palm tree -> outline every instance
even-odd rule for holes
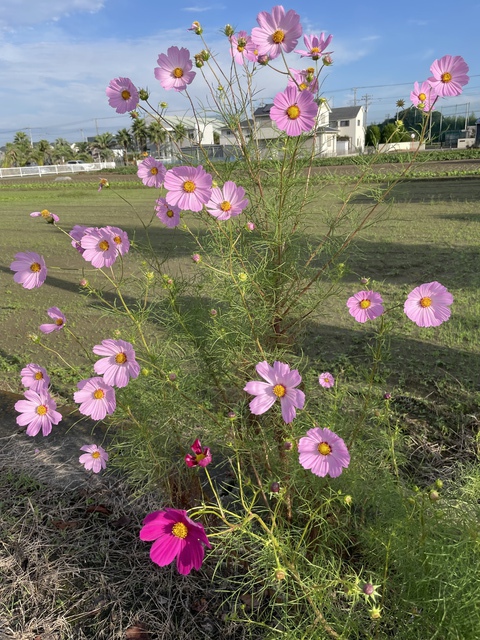
[[[111,149],[115,147],[117,143],[114,136],[110,132],[106,132],[96,136],[92,145],[93,149],[97,152],[101,160],[106,161],[112,157]]]
[[[35,153],[37,161],[39,165],[44,165],[51,162],[51,158],[52,148],[50,144],[47,140],[43,139],[35,144]]]
[[[148,129],[146,124],[145,119],[140,118],[136,118],[133,122],[132,127],[132,133],[136,143],[137,150],[138,152],[143,151],[144,153],[147,149],[146,144],[148,137]]]
[[[88,162],[92,162],[93,158],[92,157],[91,144],[85,141],[75,143],[78,159]]]
[[[63,138],[59,138],[54,141],[53,145],[52,154],[52,161],[59,162],[63,163],[68,160],[73,158],[74,153],[69,142]]]
[[[129,130],[124,128],[117,132],[115,138],[118,145],[122,147],[123,151],[123,159],[125,166],[128,164],[128,152],[133,146],[132,136]]]
[[[155,119],[148,127],[148,137],[151,142],[156,145],[157,151],[157,156],[161,156],[161,148],[167,140],[167,132],[165,128],[161,122]]]

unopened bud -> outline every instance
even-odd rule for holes
[[[201,68],[204,66],[204,62],[201,54],[195,54],[194,58],[195,60],[195,65],[197,68]]]
[[[257,59],[258,64],[265,66],[268,64],[269,60],[269,59],[268,55],[264,54],[258,56]]]
[[[289,451],[293,449],[293,443],[289,441],[285,441],[283,445],[283,449],[286,451]]]
[[[279,493],[280,489],[280,484],[277,482],[272,482],[270,486],[270,491],[273,493]]]
[[[159,105],[162,109],[166,109],[168,107],[168,103],[162,101],[162,102],[159,103]]]
[[[139,96],[140,100],[144,101],[148,100],[149,96],[149,94],[148,90],[144,89],[140,89],[139,92]]]
[[[172,382],[173,382],[177,379],[177,375],[175,373],[171,372],[168,376],[169,380]]]
[[[328,54],[324,56],[322,61],[325,66],[329,66],[333,64],[333,61],[330,55],[328,55]]]
[[[344,503],[348,506],[350,506],[351,505],[353,500],[351,495],[348,495],[348,494],[344,496]]]
[[[384,395],[384,399],[386,400],[390,400],[392,396],[390,392],[385,392]]]
[[[223,31],[226,36],[229,37],[233,36],[235,32],[234,28],[229,24],[227,24],[224,29]]]
[[[234,411],[229,411],[227,415],[227,416],[230,420],[234,420],[236,417],[236,415]]]
[[[211,309],[210,311],[210,315],[213,317],[215,317],[217,314],[217,310],[215,309]]]
[[[365,583],[362,587],[362,591],[365,595],[370,596],[374,594],[375,589],[372,583]]]
[[[201,35],[203,32],[203,30],[200,23],[197,21],[193,21],[191,27],[187,30],[192,31],[197,35]]]
[[[285,579],[286,577],[286,570],[282,569],[283,568],[278,568],[275,572],[275,578],[279,581],[281,581]]]
[[[440,493],[439,495],[438,491],[432,490],[429,495],[429,499],[433,502],[435,502],[439,500],[440,498]]]

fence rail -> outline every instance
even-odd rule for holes
[[[0,178],[26,177],[50,175],[67,174],[95,171],[106,169],[115,169],[115,162],[99,162],[97,163],[67,164],[61,165],[30,166],[24,167],[0,168]]]

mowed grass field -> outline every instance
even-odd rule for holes
[[[390,315],[393,321],[391,360],[386,364],[385,379],[389,384],[426,395],[442,387],[474,394],[480,381],[480,178],[408,181],[394,188],[373,225],[363,230],[343,258],[345,272],[339,296],[328,300],[318,311],[308,326],[303,349],[322,367],[355,374],[370,365],[366,344],[372,333],[372,324],[359,325],[349,316],[345,304],[347,297],[367,286],[360,283],[362,277],[371,278],[368,287],[380,292],[387,307],[397,307]],[[102,286],[102,279],[70,245],[69,238],[58,229],[28,214],[46,208],[60,216],[60,224],[67,232],[76,224],[91,226],[115,225],[127,231],[135,249],[124,260],[125,275],[132,279],[126,290],[127,302],[132,282],[149,270],[149,255],[142,223],[149,226],[148,235],[164,273],[171,275],[188,274],[195,268],[190,257],[198,249],[191,235],[183,229],[167,229],[154,217],[154,203],[158,193],[122,176],[117,180],[111,176],[112,188],[97,192],[98,178],[80,182],[80,177],[69,183],[1,183],[2,218],[0,240],[1,301],[0,306],[0,382],[2,389],[21,391],[18,375],[12,375],[30,361],[40,362],[46,366],[63,366],[56,355],[36,345],[28,336],[37,333],[40,324],[48,321],[46,309],[58,305],[67,316],[69,327],[81,338],[87,349],[121,329],[118,318],[106,313],[94,299],[81,293],[80,280],[86,277],[93,286]],[[421,329],[406,319],[401,310],[406,296],[416,285],[437,279],[453,293],[455,300],[450,321],[435,329]],[[318,196],[309,206],[307,236],[311,244],[325,232],[327,212],[337,210],[348,188],[328,183],[319,185]],[[28,291],[15,283],[9,265],[19,251],[34,251],[43,255],[49,269],[47,280],[41,288]],[[58,349],[73,364],[85,362],[80,347],[64,332],[47,337],[45,343]],[[352,197],[352,208],[357,213],[372,207],[373,199],[364,191]],[[184,219],[194,232],[199,229],[188,215]]]

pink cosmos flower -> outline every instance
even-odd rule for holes
[[[318,90],[318,79],[313,68],[303,70],[289,69],[291,76],[288,77],[288,86],[292,86],[301,91],[307,90],[314,94],[316,94]]]
[[[250,36],[247,32],[242,30],[230,37],[230,41],[231,47],[230,51],[234,61],[238,64],[245,64],[246,60],[252,60],[252,54],[255,47]]]
[[[202,449],[199,439],[196,439],[192,445],[191,449],[194,453],[192,454],[188,453],[185,457],[185,461],[188,467],[192,467],[197,466],[206,467],[212,461],[212,457],[210,451],[208,447]]]
[[[54,323],[40,325],[39,330],[46,334],[54,331],[58,331],[62,329],[65,323],[66,319],[65,315],[56,307],[52,307],[47,310],[48,316],[54,320]]]
[[[226,181],[222,189],[216,187],[212,188],[210,200],[206,205],[208,212],[219,220],[227,220],[231,217],[238,216],[249,204],[249,200],[244,198],[245,194],[245,190],[231,181]]]
[[[16,272],[13,277],[14,281],[22,285],[25,289],[32,289],[41,286],[45,281],[47,274],[47,269],[45,263],[44,258],[35,252],[20,252],[15,255],[15,260],[11,263],[10,268],[12,271]]]
[[[158,511],[148,514],[143,522],[143,526],[140,532],[140,539],[144,541],[155,541],[150,550],[150,557],[152,561],[162,567],[168,565],[176,558],[178,572],[183,575],[188,575],[192,568],[199,570],[202,564],[204,556],[204,549],[203,544],[210,548],[211,546],[205,533],[203,525],[195,522],[188,517],[186,511],[168,508],[162,511]]]
[[[324,387],[325,388],[330,388],[334,386],[335,382],[335,380],[332,374],[328,372],[325,372],[320,374],[318,379],[319,381],[320,386]]]
[[[109,105],[115,109],[117,113],[123,114],[127,112],[135,110],[139,102],[139,95],[137,90],[129,78],[124,78],[120,77],[111,80],[106,90],[106,94],[108,98]]]
[[[157,62],[160,66],[154,69],[154,73],[156,78],[164,89],[169,90],[173,89],[177,91],[183,91],[193,80],[197,73],[191,71],[193,65],[190,59],[190,52],[185,48],[180,48],[173,46],[167,49],[167,54],[159,54]]]
[[[434,281],[416,287],[408,296],[404,306],[404,311],[408,318],[421,327],[433,327],[438,326],[450,318],[451,312],[449,307],[453,302],[453,296],[445,287],[438,282]]]
[[[16,421],[19,426],[27,426],[26,434],[30,436],[36,436],[41,430],[43,436],[48,436],[52,429],[52,425],[57,425],[62,419],[62,415],[56,411],[56,404],[45,387],[35,391],[31,389],[25,391],[25,399],[15,402],[15,408],[21,415],[17,416]]]
[[[78,391],[74,393],[74,398],[75,402],[80,403],[79,411],[84,415],[90,416],[93,420],[103,420],[107,414],[111,414],[115,411],[116,405],[115,391],[110,385],[106,384],[101,377],[91,377],[93,378],[83,380],[77,383]]]
[[[80,450],[86,452],[79,457],[80,464],[83,464],[86,470],[91,470],[95,473],[99,473],[103,469],[105,469],[109,456],[107,452],[100,446],[94,444],[81,446]]]
[[[261,415],[271,408],[277,399],[280,399],[281,408],[283,420],[287,423],[292,422],[296,416],[296,408],[303,409],[305,398],[304,392],[296,388],[301,382],[302,379],[297,369],[291,370],[287,364],[275,361],[272,368],[266,361],[256,364],[256,370],[259,375],[264,378],[267,382],[255,381],[248,382],[244,388],[245,391],[256,396],[249,404],[251,412],[256,415]]]
[[[34,363],[30,363],[21,370],[21,382],[23,386],[37,392],[42,389],[47,389],[50,383],[50,378],[45,369],[39,365]]]
[[[110,187],[109,182],[108,180],[104,178],[100,178],[99,183],[98,191],[100,191],[104,188],[108,188]]]
[[[114,239],[114,235],[108,228],[91,228],[86,230],[81,239],[80,244],[83,250],[83,257],[86,261],[91,262],[95,268],[109,267],[113,265],[117,258],[120,252]]]
[[[183,210],[188,210],[196,212],[202,210],[204,204],[208,202],[210,198],[212,189],[212,176],[205,171],[201,165],[196,167],[182,166],[173,168],[167,171],[164,182],[164,186],[167,191],[166,200],[169,205],[175,205],[179,207]]]
[[[350,463],[350,456],[347,448],[343,440],[337,435],[328,429],[315,427],[307,431],[307,436],[300,438],[298,446],[300,464],[306,469],[310,469],[315,475],[322,477],[329,475],[337,478]]]
[[[256,226],[253,222],[249,221],[250,222],[247,222],[246,226],[249,231],[254,231],[256,227]]]
[[[414,88],[410,95],[411,102],[419,109],[426,112],[431,111],[438,97],[430,83],[427,81],[423,81],[420,86],[418,82],[414,82]]]
[[[121,388],[127,386],[130,378],[134,379],[138,377],[140,370],[139,366],[135,359],[135,351],[130,343],[123,340],[106,339],[102,343],[93,347],[93,352],[98,355],[105,356],[95,363],[94,369],[97,374],[103,375],[105,384]]]
[[[462,94],[462,87],[469,82],[469,76],[467,75],[469,68],[464,59],[460,56],[445,55],[440,59],[434,61],[430,69],[433,75],[428,80],[436,94],[443,97],[448,96],[456,96]]]
[[[333,35],[329,35],[326,39],[324,33],[321,33],[320,37],[313,35],[309,36],[305,35],[303,39],[305,44],[306,50],[295,50],[295,53],[299,54],[303,57],[309,57],[313,60],[318,60],[322,54],[327,48],[333,38]],[[333,53],[331,52],[324,52],[327,53]]]
[[[196,263],[197,263],[201,262],[201,258],[200,254],[196,253],[192,255],[192,260]]]
[[[165,198],[160,198],[156,200],[155,210],[156,215],[167,227],[172,228],[177,227],[180,223],[180,215],[181,211],[179,207],[172,205],[168,204]]]
[[[43,209],[45,210],[30,213],[30,217],[41,217],[45,219],[48,223],[59,222],[60,219],[57,215],[52,213],[46,209]]]
[[[364,323],[368,320],[372,320],[383,314],[384,310],[383,305],[383,301],[379,293],[372,291],[360,291],[348,299],[347,304],[350,314],[354,317],[357,322]]]
[[[162,163],[149,156],[138,165],[137,175],[142,181],[145,186],[159,188],[162,186],[166,171],[166,169]]]
[[[120,255],[124,255],[127,254],[130,248],[130,244],[127,232],[126,232],[119,228],[114,226],[106,226],[105,229],[113,234],[113,242],[115,243],[117,250]]]
[[[81,241],[86,232],[95,229],[92,227],[88,227],[80,225],[75,225],[71,231],[70,231],[69,235],[72,239],[71,244],[82,256],[84,252],[84,250],[81,245]]]
[[[252,40],[257,48],[260,55],[267,55],[271,60],[280,55],[282,51],[287,54],[294,49],[302,32],[302,28],[300,24],[300,17],[293,9],[286,12],[282,5],[278,5],[272,8],[272,14],[264,11],[257,14],[257,22],[260,27],[255,27],[252,31]]]
[[[279,129],[284,131],[290,136],[297,136],[304,132],[310,131],[314,126],[317,114],[318,108],[313,96],[309,91],[300,91],[294,86],[288,86],[283,92],[279,93],[275,96],[273,106],[270,110],[270,117],[276,124]]]

